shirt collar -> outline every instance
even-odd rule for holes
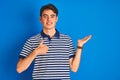
[[[48,37],[49,40],[51,40],[50,36],[44,33],[42,29],[41,34],[41,35],[43,38]],[[54,36],[55,37],[59,38],[60,34],[58,30],[56,28],[56,32]]]

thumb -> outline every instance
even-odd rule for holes
[[[44,41],[43,39],[41,40],[40,41],[40,45],[43,45]]]

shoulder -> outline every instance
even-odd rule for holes
[[[34,41],[40,41],[41,37],[41,36],[40,32],[39,34],[37,34],[33,36],[30,37],[27,41],[33,42]]]
[[[71,39],[71,37],[67,34],[60,33],[60,38]]]

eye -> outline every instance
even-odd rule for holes
[[[52,14],[54,15],[51,15],[51,18],[53,18],[57,15]]]
[[[49,16],[45,14],[42,15],[43,18],[47,18]]]

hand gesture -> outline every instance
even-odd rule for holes
[[[81,39],[78,40],[78,46],[82,46],[81,47],[90,39],[91,39],[92,35],[88,35],[90,36],[86,36],[85,38]]]
[[[43,42],[45,41],[41,40],[39,45],[38,46],[35,50],[35,53],[38,55],[42,55],[46,54],[48,50],[48,46],[44,45]]]

